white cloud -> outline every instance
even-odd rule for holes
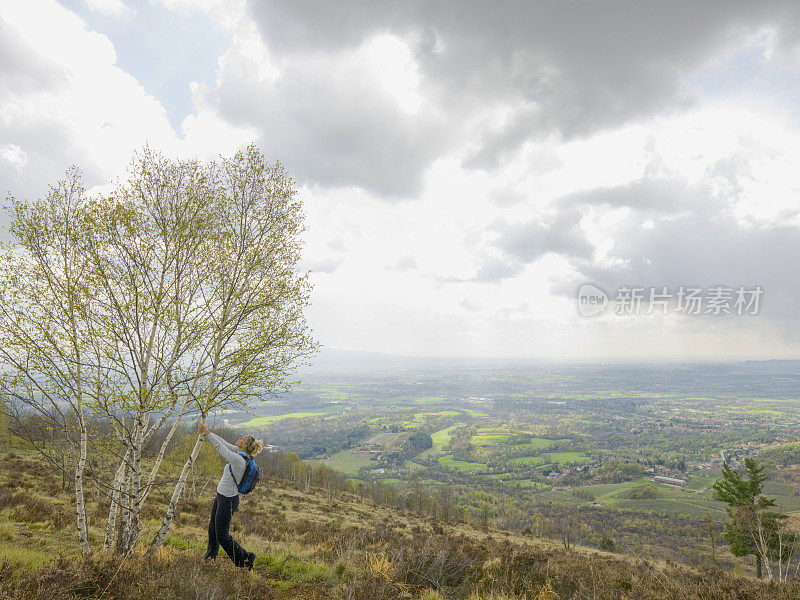
[[[186,9],[197,10],[204,13],[221,25],[229,29],[234,29],[240,22],[245,10],[245,0],[148,0],[154,2],[158,2],[166,8],[170,10],[184,10]]]
[[[365,56],[367,64],[371,63],[375,72],[375,78],[390,94],[404,111],[413,114],[418,112],[423,101],[419,88],[420,78],[416,63],[408,44],[398,37],[389,35],[379,35],[367,40],[358,50]]]
[[[15,144],[5,144],[0,147],[0,158],[18,170],[23,169],[27,162],[28,157],[24,150],[19,146]]]
[[[775,226],[800,224],[795,173],[800,169],[800,130],[786,107],[750,93],[711,101],[697,88],[692,106],[654,98],[657,91],[682,89],[681,68],[716,57],[736,57],[735,49],[708,17],[692,31],[690,51],[664,43],[622,66],[597,64],[598,73],[577,65],[583,51],[552,42],[566,65],[549,76],[568,75],[563,94],[544,98],[550,121],[530,121],[520,91],[543,94],[525,74],[541,72],[530,53],[515,50],[519,31],[507,40],[473,16],[442,26],[442,13],[431,19],[438,27],[390,26],[378,12],[367,28],[346,20],[308,23],[287,17],[284,32],[246,12],[243,0],[157,0],[171,10],[195,9],[232,31],[233,45],[219,61],[217,82],[192,86],[195,112],[182,122],[182,139],[171,128],[162,104],[117,65],[113,43],[53,0],[0,1],[0,180],[19,195],[40,191],[74,162],[85,169],[89,184],[106,182],[124,168],[133,151],[147,141],[168,153],[212,158],[255,140],[299,179],[309,221],[304,259],[316,284],[310,316],[316,333],[329,346],[413,354],[557,357],[698,357],[707,352],[773,357],[795,350],[800,332],[778,334],[784,314],[759,321],[717,323],[674,319],[584,321],[567,294],[591,273],[612,279],[622,273],[647,276],[759,272],[759,260],[774,262],[768,274],[792,273],[790,236],[773,232]],[[670,262],[669,236],[691,240],[693,252]],[[735,265],[716,261],[714,248],[733,250],[738,242],[748,245]],[[629,74],[631,86],[601,96],[599,102],[573,93],[621,84]],[[770,280],[773,298],[800,293],[776,278]],[[673,78],[650,89],[653,60]],[[593,110],[616,98],[612,118],[592,121]],[[765,60],[780,53],[776,33],[765,42]],[[565,138],[558,128],[565,123],[582,134]]]
[[[55,2],[46,0],[31,0],[23,3],[5,2],[2,13],[5,23],[24,44],[20,49],[24,62],[20,66],[37,85],[11,87],[0,98],[0,143],[18,146],[30,156],[25,169],[10,176],[16,191],[22,194],[41,193],[45,185],[61,175],[69,164],[79,164],[92,184],[121,172],[130,158],[133,149],[149,141],[167,151],[174,151],[176,140],[161,104],[144,90],[133,77],[116,66],[116,53],[110,41],[104,36],[87,30],[82,20]]]
[[[40,194],[73,163],[82,168],[89,186],[104,184],[124,171],[134,151],[147,143],[170,155],[192,155],[208,158],[230,153],[255,137],[247,127],[238,128],[221,119],[214,110],[200,103],[197,112],[184,121],[185,140],[179,139],[169,123],[165,109],[159,100],[146,92],[136,79],[116,64],[116,50],[107,36],[88,30],[83,20],[53,0],[30,0],[23,2],[3,0],[0,25],[15,54],[13,60],[0,60],[0,82],[7,81],[0,93],[0,179],[18,196]]]
[[[121,0],[84,0],[91,11],[119,18],[124,17],[133,17],[136,13],[135,9],[127,5]]]

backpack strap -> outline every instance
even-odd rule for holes
[[[239,482],[236,479],[234,474],[233,473],[231,464],[229,462],[229,469],[231,476],[235,483],[238,491],[239,486]]]
[[[249,460],[250,456],[244,453],[237,453],[244,458],[245,462],[245,470],[243,476],[246,474],[249,464]],[[229,470],[232,477],[236,485],[238,491],[240,484],[236,479],[234,473],[233,475],[232,466],[229,462]]]

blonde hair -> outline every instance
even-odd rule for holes
[[[257,440],[252,436],[247,436],[248,439],[245,451],[252,456],[254,456],[261,452],[263,448],[263,440]]]

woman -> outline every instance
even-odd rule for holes
[[[249,435],[239,438],[235,445],[229,443],[210,431],[202,421],[198,427],[199,433],[205,434],[208,440],[221,456],[228,461],[217,487],[217,494],[212,507],[208,531],[209,535],[208,546],[204,559],[216,559],[220,545],[237,566],[252,568],[255,557],[254,553],[245,551],[230,535],[229,529],[232,516],[239,506],[238,482],[242,480],[247,462],[238,452],[243,452],[253,457],[263,449],[263,442]]]

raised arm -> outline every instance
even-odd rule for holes
[[[218,439],[221,444],[225,446],[228,450],[235,452],[239,452],[239,450],[237,446],[228,442],[216,434],[210,434],[213,435]]]
[[[201,422],[198,426],[199,433],[204,433],[211,444],[224,459],[233,464],[240,466],[245,465],[245,460],[238,452],[238,448],[234,445],[227,442],[215,434],[211,432],[205,424]]]
[[[234,445],[229,444],[217,435],[209,432],[207,438],[212,445],[223,458],[229,462],[241,466],[245,465],[245,460],[236,450],[238,450]],[[235,450],[231,450],[230,448],[234,448]]]

